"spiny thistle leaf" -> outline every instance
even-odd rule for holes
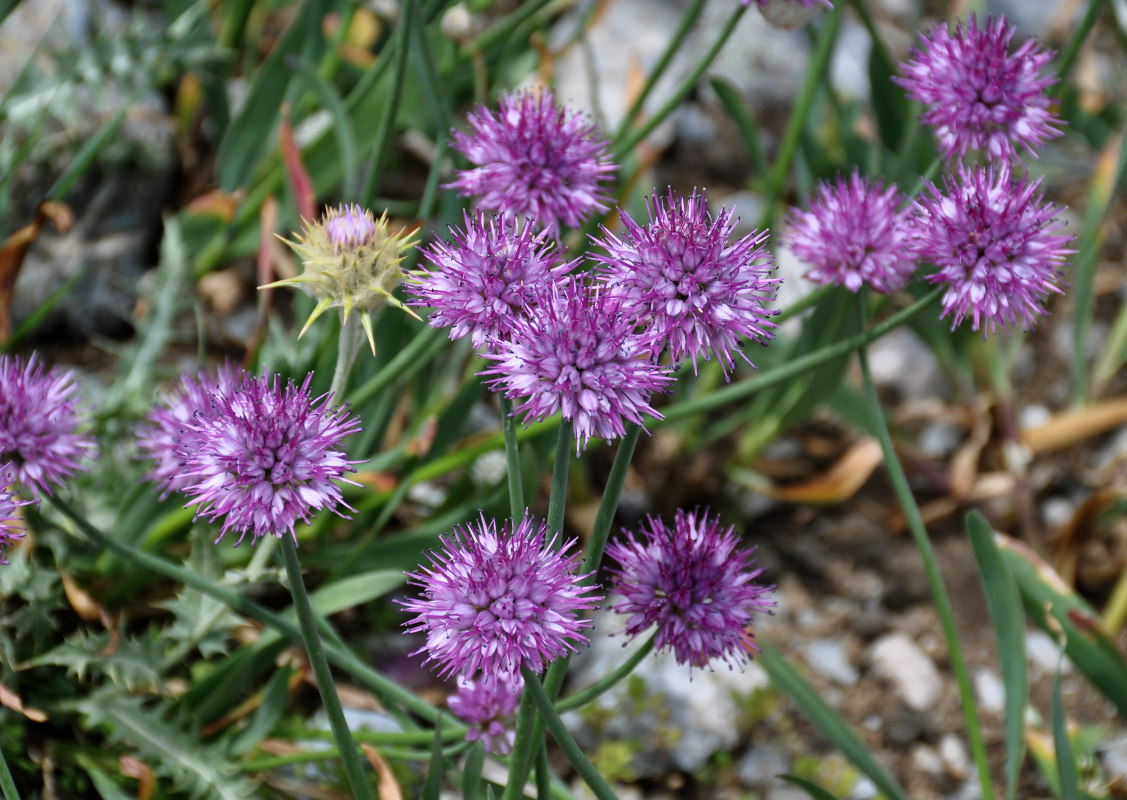
[[[66,667],[68,673],[85,682],[88,675],[104,676],[115,685],[131,691],[158,686],[161,679],[156,666],[161,661],[161,648],[151,636],[143,640],[124,636],[117,632],[92,633],[80,631],[72,635],[62,644],[48,652],[31,660],[29,666],[53,665]]]

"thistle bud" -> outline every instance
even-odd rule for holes
[[[300,332],[299,339],[320,315],[330,308],[339,308],[344,321],[352,311],[358,312],[371,349],[375,352],[371,313],[387,305],[395,306],[418,318],[414,312],[402,304],[392,293],[404,276],[400,265],[407,250],[415,245],[410,232],[391,234],[385,213],[379,220],[356,204],[327,210],[321,222],[306,222],[296,242],[285,240],[302,259],[304,271],[298,276],[268,284],[259,288],[292,286],[300,289],[319,301]]]

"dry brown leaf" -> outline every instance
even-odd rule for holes
[[[239,205],[243,198],[243,193],[239,191],[234,193],[216,189],[193,198],[186,208],[189,212],[196,215],[213,217],[225,223],[233,220]]]
[[[82,620],[101,622],[106,628],[111,627],[111,619],[107,611],[94,600],[92,596],[80,587],[68,573],[60,571],[60,577],[63,584],[65,595],[74,610]]]
[[[150,800],[155,787],[155,778],[152,769],[142,761],[132,756],[122,755],[119,760],[119,771],[125,777],[132,778],[139,781],[137,800]]]
[[[402,794],[399,784],[387,763],[374,747],[365,743],[360,746],[368,760],[379,775],[378,786],[378,797],[382,800],[402,800]]]
[[[25,706],[19,696],[0,684],[0,704],[14,711],[23,715],[34,722],[45,722],[48,716],[41,710]]]
[[[10,308],[16,281],[19,275],[28,250],[38,237],[45,222],[50,220],[59,231],[65,233],[73,224],[73,214],[65,204],[49,201],[40,204],[31,223],[12,233],[0,246],[0,342],[6,341],[11,332]]]
[[[990,439],[992,428],[992,421],[985,402],[976,402],[971,412],[972,424],[970,434],[954,453],[948,466],[948,484],[950,493],[955,499],[964,500],[974,487],[978,476],[978,466],[982,451]]]
[[[1021,441],[1034,455],[1065,447],[1117,427],[1127,421],[1127,398],[1117,398],[1097,403],[1084,408],[1066,410],[1055,415],[1045,423],[1023,431],[1020,437]]]
[[[303,162],[300,150],[296,144],[289,119],[290,109],[288,105],[283,105],[279,131],[280,148],[287,176],[294,199],[295,207],[300,217],[305,220],[313,221],[316,215],[315,202],[315,193],[312,182]]]
[[[884,458],[877,438],[869,437],[855,443],[823,474],[801,484],[781,487],[767,487],[765,494],[786,502],[816,504],[821,505],[839,503],[853,496],[865,483]]]

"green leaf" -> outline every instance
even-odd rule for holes
[[[131,690],[156,687],[161,683],[161,677],[156,667],[161,661],[161,646],[150,637],[145,641],[126,636],[121,632],[93,634],[80,630],[68,637],[61,645],[27,662],[27,666],[53,665],[66,667],[67,673],[84,682],[91,674],[106,676],[113,684]]]
[[[463,776],[463,800],[477,800],[482,788],[481,783],[481,776],[484,760],[484,744],[479,740],[473,744],[466,758]]]
[[[1060,684],[1061,672],[1060,663],[1054,676],[1052,702],[1052,725],[1055,755],[1061,800],[1079,800],[1078,788],[1079,780],[1072,744],[1067,731],[1067,721],[1063,708]]]
[[[304,59],[293,55],[288,62],[318,99],[322,107],[329,112],[333,120],[332,127],[340,152],[343,181],[343,194],[345,198],[352,199],[356,197],[357,159],[356,139],[352,123],[345,109],[342,98],[334,86],[322,77],[315,68]]]
[[[75,754],[76,761],[88,774],[95,789],[103,800],[134,800],[134,797],[120,789],[110,776],[82,751],[78,750]]]
[[[1114,704],[1122,715],[1127,715],[1127,664],[1112,638],[1107,633],[1094,610],[1068,587],[1052,568],[1024,544],[1010,538],[999,535],[996,542],[1019,587],[1026,611],[1035,624],[1056,638],[1063,630],[1066,654],[1076,666],[1108,700]]]
[[[346,578],[320,588],[311,594],[312,605],[321,615],[328,616],[371,601],[386,594],[403,584],[406,579],[402,570],[374,570]]]
[[[890,62],[886,49],[874,45],[870,50],[868,66],[873,108],[881,140],[889,150],[897,152],[908,116],[908,104],[902,89],[894,84],[891,79],[895,74],[895,65]]]
[[[283,711],[289,695],[289,680],[294,670],[287,666],[277,670],[268,682],[263,692],[263,699],[251,718],[249,725],[238,734],[231,743],[229,751],[232,755],[242,755],[257,745],[267,736],[277,723]]]
[[[762,144],[757,123],[738,91],[728,82],[720,78],[711,78],[710,83],[726,112],[737,126],[753,165],[755,176],[760,179],[765,178],[768,168],[768,162]]]
[[[828,791],[808,780],[791,774],[780,774],[777,777],[803,790],[814,800],[839,800]]]
[[[442,750],[442,736],[441,731],[442,721],[441,713],[435,721],[434,736],[427,774],[422,794],[422,800],[439,800],[441,793],[444,758]]]
[[[863,741],[771,645],[765,642],[760,642],[759,660],[775,685],[789,697],[795,704],[828,739],[891,800],[909,800],[908,796],[888,771],[879,763]]]
[[[1007,791],[1006,796],[1012,800],[1016,795],[1017,783],[1025,753],[1024,720],[1029,691],[1025,650],[1025,620],[1021,605],[1021,599],[1015,579],[995,543],[994,533],[986,519],[977,511],[967,515],[966,526],[986,593],[997,642],[1005,693],[1006,765]]]
[[[76,708],[94,726],[104,726],[112,740],[124,743],[140,752],[154,771],[172,778],[178,787],[196,798],[218,798],[222,800],[248,800],[254,796],[255,785],[241,776],[239,767],[228,760],[221,746],[203,743],[193,734],[165,720],[158,709],[144,707],[139,699],[103,691],[77,704]]]

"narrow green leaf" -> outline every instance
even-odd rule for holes
[[[340,151],[344,198],[350,200],[356,199],[357,161],[357,152],[356,139],[351,120],[348,115],[339,92],[306,60],[296,55],[291,55],[287,62],[300,76],[307,88],[313,92],[324,109],[328,111],[333,120],[332,128]]]
[[[828,791],[808,780],[791,774],[781,774],[775,777],[777,777],[803,790],[814,800],[839,800]]]
[[[1014,799],[1025,751],[1024,718],[1028,700],[1028,682],[1024,634],[1025,620],[1017,584],[994,541],[994,533],[986,519],[976,510],[967,516],[966,524],[969,537],[986,593],[997,642],[1005,693],[1006,762],[1007,798]]]
[[[743,139],[754,169],[754,174],[761,179],[767,175],[768,163],[759,134],[759,128],[749,109],[737,90],[728,82],[720,78],[711,78],[710,83],[725,110],[736,125]]]
[[[481,776],[484,760],[484,744],[479,740],[473,744],[466,758],[463,775],[463,800],[477,800],[481,790]]]
[[[48,191],[45,199],[62,201],[73,184],[90,166],[101,151],[116,135],[125,118],[127,112],[139,95],[136,91],[114,116],[98,130],[93,137],[86,141],[70,163]]]
[[[75,753],[75,760],[88,774],[95,789],[103,800],[134,800],[135,796],[127,793],[120,789],[110,776],[82,751],[78,749]]]
[[[909,800],[908,795],[892,776],[875,758],[863,741],[771,645],[765,642],[760,642],[759,660],[775,685],[782,690],[826,737],[891,800]]]
[[[1052,723],[1054,746],[1061,800],[1079,800],[1078,788],[1079,780],[1072,744],[1067,731],[1067,720],[1064,712],[1060,685],[1061,666],[1060,663],[1054,677],[1052,703]],[[1063,653],[1060,660],[1063,662]]]
[[[1034,623],[1055,637],[1063,629],[1067,656],[1104,696],[1116,706],[1120,714],[1127,715],[1127,664],[1115,643],[1103,628],[1098,615],[1085,601],[1068,588],[1052,568],[1025,545],[1007,537],[999,536],[997,540],[1001,552],[1017,583],[1027,613]]]
[[[371,601],[386,594],[401,585],[406,580],[401,570],[375,570],[349,577],[321,587],[310,595],[313,606],[320,614],[327,616]]]
[[[274,728],[281,716],[289,695],[289,680],[294,670],[288,666],[278,669],[271,677],[263,691],[263,699],[251,718],[249,725],[236,735],[229,748],[231,755],[242,755],[260,743]]]
[[[434,737],[427,775],[422,794],[422,800],[439,800],[441,792],[444,759],[442,749],[442,727],[443,715],[439,714],[435,722]]]
[[[870,50],[868,68],[872,97],[872,107],[874,111],[881,140],[889,150],[894,151],[898,149],[908,117],[908,105],[902,89],[894,84],[891,79],[895,74],[895,65],[889,61],[887,51],[882,47],[873,46]]]

